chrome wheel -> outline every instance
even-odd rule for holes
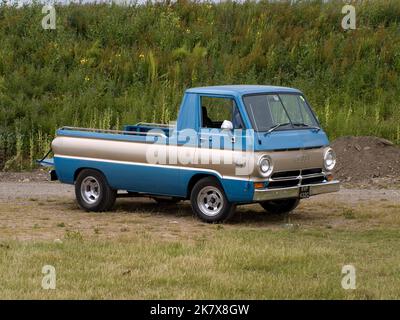
[[[202,213],[210,217],[218,215],[221,211],[224,205],[224,199],[219,189],[215,187],[211,186],[207,186],[200,190],[197,197],[197,202],[198,206]]]
[[[81,184],[81,195],[84,201],[88,203],[88,204],[92,204],[95,203],[99,199],[101,190],[100,185],[97,179],[92,176],[85,177]]]

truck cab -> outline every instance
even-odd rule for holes
[[[195,214],[204,221],[211,222],[225,221],[233,214],[237,205],[258,202],[269,213],[286,213],[294,209],[301,199],[323,193],[339,191],[339,182],[333,178],[332,171],[336,162],[335,152],[330,148],[327,136],[302,92],[296,89],[283,87],[250,85],[231,85],[203,87],[187,89],[183,97],[176,123],[172,125],[140,123],[135,125],[125,125],[122,131],[66,127],[60,128],[52,144],[54,156],[54,175],[60,182],[74,184],[78,203],[84,210],[95,211],[110,210],[118,196],[145,196],[172,201],[190,200]]]

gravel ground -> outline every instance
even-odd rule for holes
[[[0,181],[0,199],[6,199],[10,200],[17,199],[28,199],[32,198],[37,199],[44,199],[57,198],[72,199],[75,197],[74,192],[74,187],[71,185],[62,184],[58,182],[34,181],[36,182],[28,181]],[[329,201],[333,200],[345,203],[353,204],[362,201],[381,200],[385,200],[393,202],[400,202],[400,189],[363,189],[354,187],[356,188],[341,188],[339,193],[320,195],[309,199],[306,201]]]
[[[9,200],[26,198],[27,199],[33,198],[38,199],[44,199],[61,197],[64,198],[74,198],[74,186],[70,185],[63,184],[56,182],[0,182],[0,199],[9,199]]]
[[[71,199],[75,197],[74,192],[74,186],[63,184],[57,181],[53,182],[48,181],[48,172],[45,170],[36,170],[31,172],[0,172],[0,199],[28,199],[32,198],[37,199],[43,199],[66,198]],[[400,203],[400,189],[398,184],[393,185],[389,184],[385,181],[380,181],[380,184],[369,185],[364,183],[352,184],[347,183],[342,186],[340,192],[332,194],[320,195],[312,198],[307,201],[329,201],[333,200],[345,203],[353,204],[360,201],[383,200]]]
[[[96,214],[79,209],[75,201],[74,186],[39,179],[37,175],[28,178],[23,174],[12,175],[12,181],[0,181],[0,241],[9,239],[29,241],[34,239],[41,240],[63,239],[70,229],[78,232],[86,237],[101,236],[108,239],[132,232],[133,234],[139,230],[152,230],[155,236],[167,239],[177,239],[175,227],[184,230],[185,234],[197,235],[205,233],[205,224],[194,218],[189,201],[185,201],[178,204],[161,206],[149,198],[132,198],[118,199],[111,212]],[[400,189],[369,189],[344,187],[337,193],[316,196],[302,201],[300,205],[289,217],[265,214],[261,207],[256,204],[237,207],[235,216],[223,228],[235,228],[238,224],[241,228],[272,229],[300,226],[304,229],[314,230],[321,228],[348,230],[394,227],[399,225],[400,214]]]

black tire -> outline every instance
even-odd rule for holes
[[[275,214],[284,214],[290,212],[295,209],[298,205],[300,201],[298,198],[290,198],[292,199],[273,200],[260,202],[260,204],[268,213]]]
[[[233,203],[229,202],[222,187],[217,179],[212,177],[207,177],[200,180],[196,183],[191,191],[191,195],[190,198],[192,209],[195,215],[202,220],[209,223],[216,223],[225,221],[232,217],[235,211],[235,206]],[[204,196],[208,195],[210,198],[210,202],[201,201],[201,196],[205,200]]]
[[[75,185],[75,190],[76,198],[78,203],[81,208],[87,211],[92,211],[97,212],[106,211],[110,210],[113,206],[116,199],[117,191],[112,189],[109,185],[104,175],[100,172],[96,170],[90,169],[83,169],[79,174],[76,180]]]

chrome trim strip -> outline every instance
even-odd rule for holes
[[[326,175],[323,173],[315,173],[313,174],[308,174],[304,175],[304,174],[301,175],[303,179],[306,178],[320,177],[324,177]]]
[[[207,169],[192,167],[177,166],[167,165],[155,164],[126,161],[111,160],[105,159],[94,158],[82,157],[72,156],[58,155],[54,155],[54,158],[61,158],[81,160],[94,161],[122,164],[133,165],[153,167],[166,168],[174,169],[189,170],[211,173],[216,174],[219,178],[224,179],[235,180],[246,181],[250,181],[249,177],[244,178],[240,178],[233,176],[224,176],[215,170]]]
[[[139,122],[134,125],[136,126],[148,126],[155,127],[166,128],[170,128],[174,127],[174,125],[168,124],[153,123],[149,122]]]
[[[297,176],[294,176],[278,178],[270,178],[269,181],[271,182],[288,181],[293,180],[297,180],[301,179],[301,175]]]
[[[103,133],[119,134],[132,135],[153,136],[157,136],[165,138],[167,138],[166,134],[152,132],[152,133],[147,132],[129,131],[118,130],[106,129],[85,128],[79,127],[74,127],[64,126],[59,129],[59,130],[72,131],[82,131],[86,132]]]
[[[321,177],[325,177],[325,175],[321,173],[317,173],[319,174],[314,174],[304,175],[294,176],[278,178],[270,178],[269,181],[271,182],[288,181],[293,180],[297,180],[311,178]]]
[[[318,195],[318,194],[335,192],[339,191],[340,187],[340,183],[338,180],[317,184],[311,184],[299,186],[283,188],[271,189],[265,188],[267,189],[256,189],[254,192],[253,201],[261,201],[281,199],[290,198],[299,198],[300,187],[310,187],[310,196]]]

